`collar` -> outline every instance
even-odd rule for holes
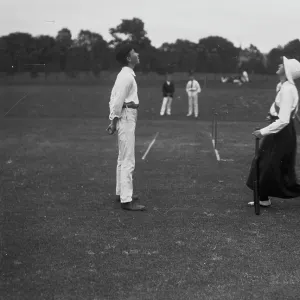
[[[283,87],[285,85],[294,85],[296,84],[291,82],[287,80],[285,82],[281,83],[281,86],[279,87]]]
[[[134,71],[134,70],[127,66],[125,66],[122,68],[122,72],[123,71],[130,74],[134,76],[136,76],[135,72]]]

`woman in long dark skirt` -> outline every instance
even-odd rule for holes
[[[277,95],[275,101],[271,107],[269,114],[270,123],[271,124],[261,129],[253,132],[253,135],[261,139],[262,138],[261,144],[257,155],[259,170],[259,198],[261,206],[271,206],[271,201],[270,197],[274,197],[286,199],[300,197],[300,186],[297,182],[295,167],[297,147],[297,142],[296,133],[293,120],[298,110],[298,104],[299,98],[297,89],[294,82],[295,79],[300,78],[300,63],[296,60],[283,57],[283,64],[280,64],[276,74],[279,76],[281,84],[277,85]],[[255,159],[253,159],[250,171],[246,185],[253,190],[253,184],[255,173]],[[254,205],[254,202],[249,202],[250,207]]]

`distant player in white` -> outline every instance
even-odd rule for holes
[[[186,86],[186,90],[188,97],[188,112],[187,116],[190,116],[194,113],[195,118],[199,117],[198,116],[198,95],[201,91],[201,89],[200,85],[197,80],[196,81],[192,72],[190,72],[190,79],[187,84]]]
[[[174,83],[171,78],[171,76],[169,73],[166,78],[166,80],[163,84],[162,89],[163,95],[163,99],[161,107],[160,115],[162,116],[164,115],[166,110],[167,110],[167,115],[171,115],[171,108],[173,97],[175,90]]]
[[[249,82],[249,77],[247,71],[243,71],[241,81],[245,83],[245,82]]]

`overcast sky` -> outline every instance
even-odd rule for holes
[[[124,19],[140,18],[144,21],[146,31],[154,46],[158,47],[164,42],[174,42],[177,38],[186,39],[196,42],[201,38],[211,35],[218,35],[228,39],[238,47],[240,43],[244,48],[251,43],[258,47],[263,52],[268,52],[271,48],[285,44],[293,39],[300,38],[300,0],[291,0],[287,1],[277,0],[190,0],[184,1],[180,0],[107,0],[10,0],[0,0],[0,35],[5,35],[17,31],[30,33],[34,36],[44,34],[55,36],[61,28],[66,27],[71,30],[74,39],[81,29],[86,29],[99,33],[108,41],[112,38],[108,31],[110,27],[115,27]]]

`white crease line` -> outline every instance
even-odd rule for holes
[[[4,118],[17,104],[28,96],[28,94],[27,94],[25,95],[19,100],[18,101],[17,103],[12,106],[10,110],[5,113]]]
[[[217,149],[213,149],[215,150],[216,157],[218,161],[220,161],[220,157]]]
[[[144,160],[151,148],[155,142],[157,137],[159,133],[160,132],[157,132],[154,138],[150,144],[149,145],[145,153],[142,158],[142,160]]]

